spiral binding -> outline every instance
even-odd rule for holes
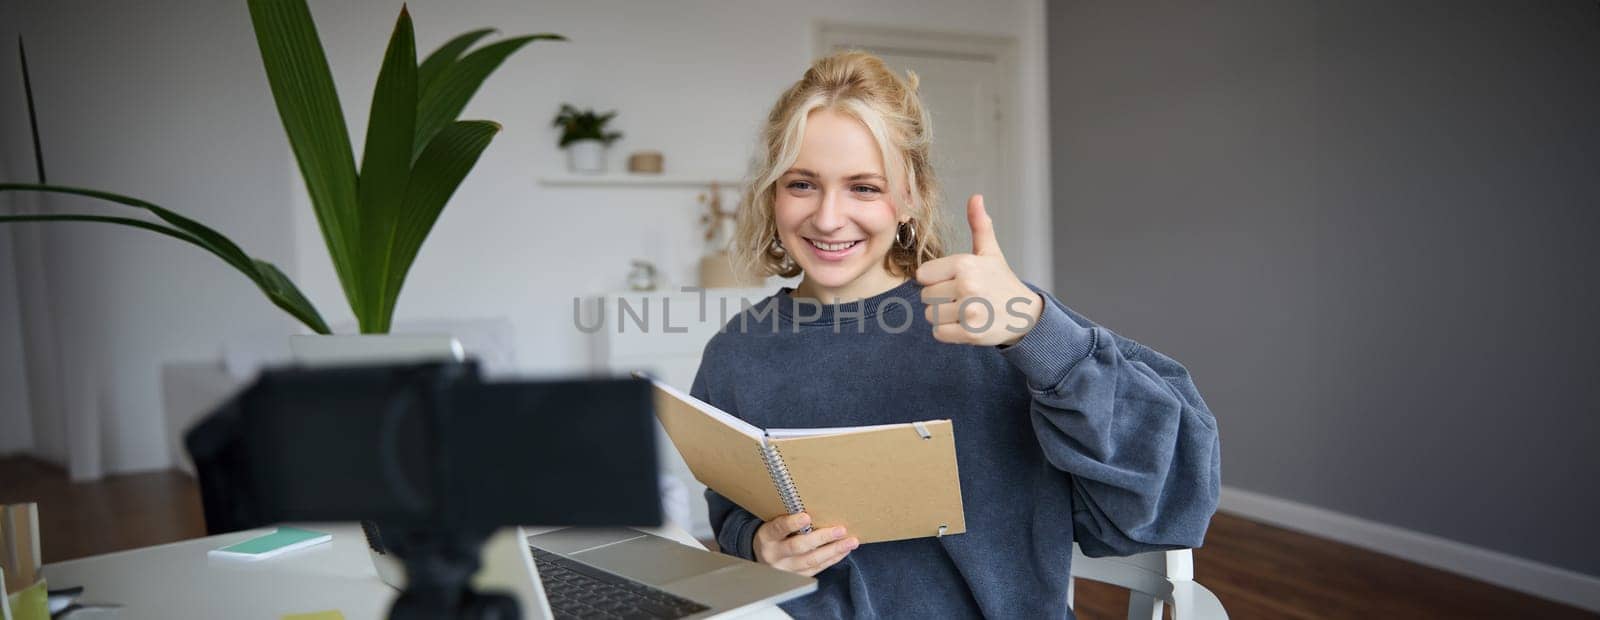
[[[776,445],[763,441],[760,450],[763,461],[784,505],[790,514],[804,512],[804,505],[799,493]]]

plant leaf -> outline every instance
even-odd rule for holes
[[[491,28],[484,28],[459,35],[438,48],[423,61],[418,70],[417,74],[418,92],[424,92],[438,76],[445,67],[455,62],[466,50],[483,37],[496,32]]]
[[[445,67],[440,74],[421,95],[418,103],[417,130],[413,145],[413,158],[417,158],[440,130],[454,120],[486,79],[513,53],[528,43],[538,40],[566,40],[560,35],[546,33],[518,37],[497,42],[472,52]]]
[[[72,214],[36,214],[34,215],[0,215],[0,222],[31,222],[76,221],[119,224],[151,231],[181,240],[211,252],[207,246],[181,231],[144,220],[113,216],[103,216]]]
[[[408,11],[403,6],[392,34],[378,77],[372,100],[361,171],[358,178],[361,243],[358,282],[362,306],[353,308],[363,333],[371,333],[382,307],[383,290],[387,282],[381,257],[392,237],[410,171],[416,110],[418,73],[413,28]]]
[[[23,81],[26,102],[32,138],[37,177],[36,182],[42,184],[47,183],[45,168],[31,84],[23,38],[19,35],[18,39],[20,64]]]
[[[201,245],[240,270],[248,273],[252,271],[249,258],[240,248],[224,235],[196,221],[169,210],[137,198],[96,190],[64,186],[29,184],[0,183],[0,191],[31,191],[84,196],[146,210],[194,238]]]
[[[248,5],[257,41],[276,106],[307,187],[320,226],[342,286],[352,309],[362,308],[357,278],[359,231],[357,178],[349,135],[325,54],[305,0],[248,0]]]
[[[260,277],[258,284],[273,303],[293,316],[319,334],[331,334],[330,330],[313,305],[293,283],[274,264],[258,259],[253,259],[254,267]]]
[[[381,315],[381,327],[387,329],[406,276],[422,245],[449,199],[500,129],[500,125],[487,121],[455,121],[441,130],[420,154],[412,170],[392,245],[384,255],[388,279]]]
[[[50,214],[46,215],[0,215],[0,223],[18,222],[78,221],[116,224],[147,230],[188,242],[212,253],[242,272],[276,305],[317,333],[324,334],[332,333],[311,302],[301,293],[297,287],[272,264],[258,259],[249,259],[249,269],[241,268],[234,258],[223,254],[213,247],[180,230],[147,221],[123,217],[67,214]]]

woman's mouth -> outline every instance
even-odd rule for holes
[[[812,248],[815,255],[823,260],[838,261],[848,256],[861,244],[862,240],[836,241],[823,241],[807,238],[806,240]]]

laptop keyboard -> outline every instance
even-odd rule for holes
[[[535,547],[530,547],[549,604],[555,618],[675,619],[705,611],[711,608]]]

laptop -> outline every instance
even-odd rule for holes
[[[506,590],[517,598],[525,618],[710,618],[733,614],[799,597],[817,589],[814,579],[688,545],[631,528],[593,528],[567,527],[554,529],[504,528],[484,546],[483,566],[473,583],[480,590]],[[330,366],[379,362],[463,359],[461,344],[446,336],[388,336],[354,345],[325,337],[291,337],[291,352],[296,361],[305,366]],[[398,588],[404,585],[404,571],[393,556],[373,554],[374,565],[383,582]]]
[[[762,606],[780,603],[816,591],[814,579],[725,555],[714,553],[631,528],[505,528],[485,545],[484,565],[473,585],[481,590],[507,590],[517,598],[525,619],[596,618],[711,618],[740,614]]]

